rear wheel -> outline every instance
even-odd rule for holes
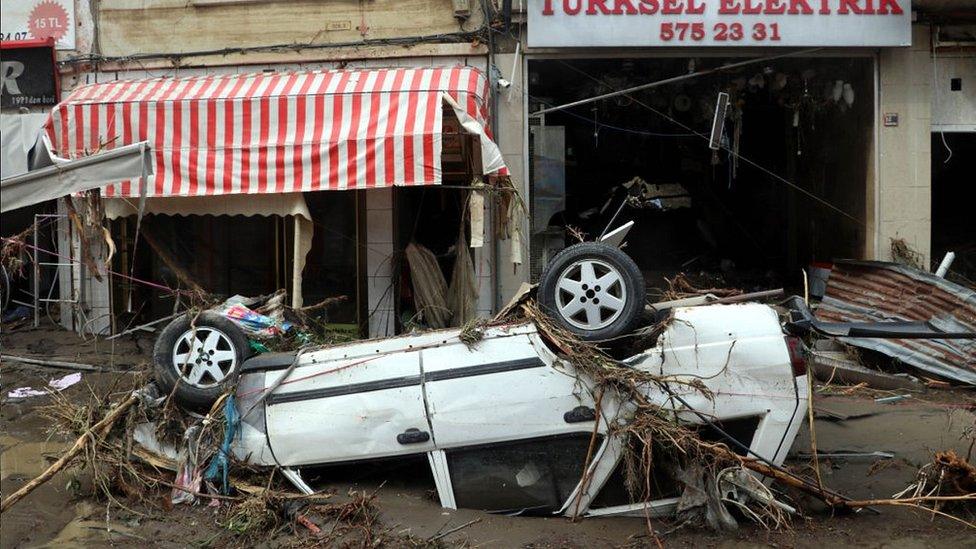
[[[542,277],[539,288],[539,299],[546,311],[566,329],[586,340],[610,339],[630,332],[643,316],[645,291],[643,278],[637,265],[620,249],[603,244],[588,242],[570,246],[558,254],[551,260]]]
[[[157,383],[165,393],[173,393],[179,404],[188,408],[199,409],[209,408],[218,397],[235,383],[242,363],[249,353],[248,341],[242,330],[231,321],[215,313],[205,312],[198,315],[184,315],[171,322],[162,332],[156,342],[154,350],[154,366]]]

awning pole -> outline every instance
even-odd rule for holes
[[[294,235],[293,242],[292,283],[292,308],[299,308],[303,306],[302,283],[302,267],[304,264],[304,257],[302,257],[300,244],[301,240],[301,224],[297,215],[292,215]]]

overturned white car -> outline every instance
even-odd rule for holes
[[[233,450],[236,457],[254,465],[278,466],[300,490],[311,492],[301,475],[305,467],[427,456],[441,505],[510,513],[605,515],[672,512],[679,495],[678,483],[656,472],[650,501],[634,501],[623,486],[622,456],[627,442],[618,427],[632,417],[633,405],[607,392],[600,397],[593,380],[558,355],[531,321],[488,326],[477,341],[463,341],[463,330],[443,330],[286,353],[266,353],[244,360],[245,339],[232,323],[216,315],[200,315],[192,328],[187,320],[174,322],[160,337],[156,350],[157,382],[189,405],[206,405],[234,382],[242,423]],[[778,466],[784,460],[803,419],[807,400],[807,380],[799,345],[783,332],[777,311],[760,303],[676,308],[652,345],[618,363],[675,382],[645,387],[646,398],[688,424],[706,424],[699,433]],[[561,326],[587,339],[613,337],[645,320],[643,282],[631,260],[616,248],[590,243],[569,248],[553,260],[536,297]],[[681,382],[696,381],[697,390]]]

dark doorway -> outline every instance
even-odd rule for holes
[[[948,251],[955,251],[956,257],[947,278],[971,285],[976,284],[976,222],[973,211],[976,199],[976,132],[957,133],[933,133],[931,139],[932,165],[932,262],[936,266]]]

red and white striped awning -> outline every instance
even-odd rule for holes
[[[116,81],[80,86],[53,110],[45,128],[54,150],[62,157],[75,158],[141,141],[149,141],[154,152],[155,174],[148,183],[146,196],[193,196],[238,193],[269,193],[440,184],[443,107],[452,107],[465,131],[480,135],[483,173],[508,174],[500,153],[487,132],[489,84],[483,73],[471,67],[447,68],[409,68],[222,75]],[[105,189],[108,196],[139,196],[138,181],[125,181]]]

